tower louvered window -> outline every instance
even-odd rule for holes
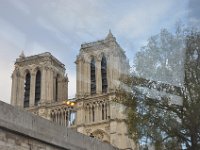
[[[105,56],[102,57],[101,65],[101,69],[102,83],[102,93],[107,93],[108,84],[107,83],[107,64]]]
[[[24,108],[29,107],[30,93],[30,82],[31,78],[30,73],[27,73],[26,75],[24,89]]]
[[[96,94],[96,80],[95,67],[95,62],[94,58],[93,58],[90,64],[90,66],[91,72],[90,70],[91,74],[91,94]]]
[[[37,106],[40,100],[41,94],[41,74],[40,70],[38,70],[36,76],[35,89],[35,105]]]

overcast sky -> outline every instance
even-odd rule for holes
[[[110,29],[120,45],[125,50],[131,64],[134,55],[150,36],[159,33],[161,28],[166,28],[172,31],[176,22],[180,20],[185,23],[192,21],[198,23],[198,16],[197,16],[199,5],[194,2],[187,0],[0,0],[0,85],[0,99],[10,104],[11,84],[11,75],[14,68],[14,62],[21,52],[23,50],[26,56],[34,55],[48,51],[66,65],[66,72],[69,78],[69,97],[71,98],[75,96],[76,78],[76,71],[74,62],[79,51],[81,43],[94,41],[104,39]]]

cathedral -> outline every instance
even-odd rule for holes
[[[115,98],[115,92],[120,84],[120,79],[124,78],[129,72],[129,63],[124,51],[117,42],[115,38],[110,31],[105,39],[98,41],[89,43],[85,43],[81,45],[79,53],[75,61],[76,65],[76,96],[72,99],[68,99],[68,78],[65,71],[65,65],[48,52],[32,56],[26,56],[22,53],[16,60],[15,64],[15,68],[12,75],[12,81],[11,104],[16,107],[29,111],[36,115],[40,116],[58,124],[75,130],[81,133],[108,143],[120,149],[127,150],[131,150],[135,149],[135,144],[128,136],[127,127],[125,122],[126,116],[124,112],[125,108],[122,104],[117,103],[112,100]]]

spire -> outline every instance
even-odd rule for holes
[[[113,39],[114,39],[114,37],[110,29],[109,28],[109,32],[106,38],[106,40]]]
[[[25,57],[23,49],[21,53],[19,56],[20,59],[26,58]]]

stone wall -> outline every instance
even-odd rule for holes
[[[60,126],[40,117],[34,115],[26,111],[20,110],[10,105],[0,101],[0,149],[3,150],[62,150],[116,150],[118,149],[106,143],[103,143],[94,138],[89,137],[62,126]]]

